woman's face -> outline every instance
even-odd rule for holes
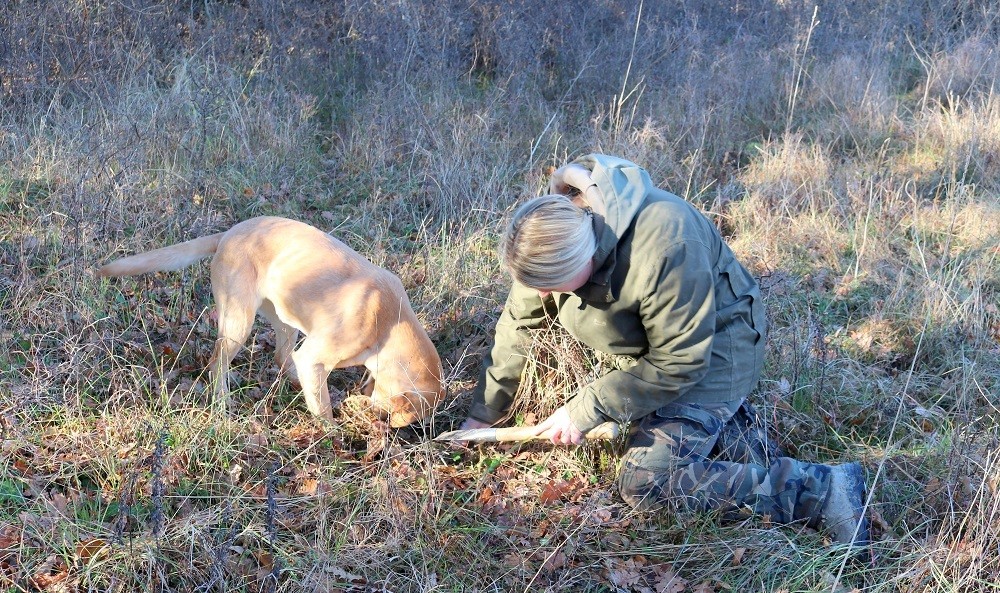
[[[578,289],[588,282],[593,271],[593,261],[588,261],[586,265],[575,275],[561,285],[544,289],[536,289],[540,296],[544,298],[555,292],[571,292]]]

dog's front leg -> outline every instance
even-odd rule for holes
[[[294,385],[299,385],[300,381],[292,354],[298,335],[298,331],[293,327],[281,323],[280,325],[275,323],[276,341],[276,348],[275,355],[276,361],[279,366],[279,373],[285,374]]]
[[[327,378],[332,369],[324,364],[318,355],[322,350],[318,342],[307,337],[299,348],[291,356],[298,375],[306,401],[308,409],[315,415],[332,423],[333,419],[330,397],[327,385]]]
[[[275,360],[279,367],[279,373],[287,375],[290,380],[297,388],[300,384],[292,355],[299,333],[297,329],[281,320],[271,300],[264,299],[258,311],[272,326],[275,332]]]

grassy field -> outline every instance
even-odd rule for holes
[[[565,0],[420,1],[18,0],[0,10],[0,591],[291,591],[924,592],[995,591],[1000,577],[1000,427],[1000,7],[988,1],[861,0],[848,2]],[[613,486],[620,443],[590,444],[575,450],[531,445],[451,449],[428,438],[461,422],[509,282],[495,252],[505,218],[521,199],[543,192],[550,168],[589,151],[621,155],[646,167],[656,183],[696,203],[720,228],[763,288],[771,323],[764,377],[753,398],[782,446],[804,461],[862,461],[869,477],[876,563],[857,563],[807,527],[771,525],[765,516],[727,525],[708,515],[637,514],[621,503]],[[330,231],[376,263],[397,273],[444,361],[449,396],[429,424],[396,432],[380,428],[359,400],[360,371],[335,372],[330,381],[339,403],[334,427],[315,421],[272,363],[273,332],[260,324],[235,364],[237,386],[228,412],[211,403],[203,373],[215,337],[207,267],[108,282],[94,278],[93,269],[110,258],[200,236],[261,213],[291,217]],[[540,418],[602,367],[601,359],[555,330],[539,334],[517,410],[522,423]]]

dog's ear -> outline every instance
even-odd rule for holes
[[[366,381],[362,384],[361,389],[362,393],[366,396],[371,397],[374,391],[375,382],[371,376],[369,376]]]
[[[398,428],[406,426],[422,419],[428,415],[433,408],[422,395],[415,392],[408,392],[389,397],[389,423],[391,427]]]
[[[416,414],[408,413],[391,413],[389,417],[389,425],[393,428],[400,428],[408,426],[418,421],[422,418]]]

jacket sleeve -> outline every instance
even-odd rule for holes
[[[530,339],[529,330],[541,328],[549,323],[542,301],[537,292],[515,282],[509,294],[496,326],[493,344],[483,363],[480,378],[473,392],[469,417],[491,424],[497,423],[505,417],[519,386],[527,360],[527,347]]]
[[[567,405],[571,418],[578,429],[584,432],[607,420],[622,422],[641,417],[678,398],[705,376],[708,370],[716,322],[713,275],[709,247],[699,242],[688,240],[668,247],[656,268],[651,270],[639,311],[649,344],[649,351],[627,370],[614,370],[584,387]]]

